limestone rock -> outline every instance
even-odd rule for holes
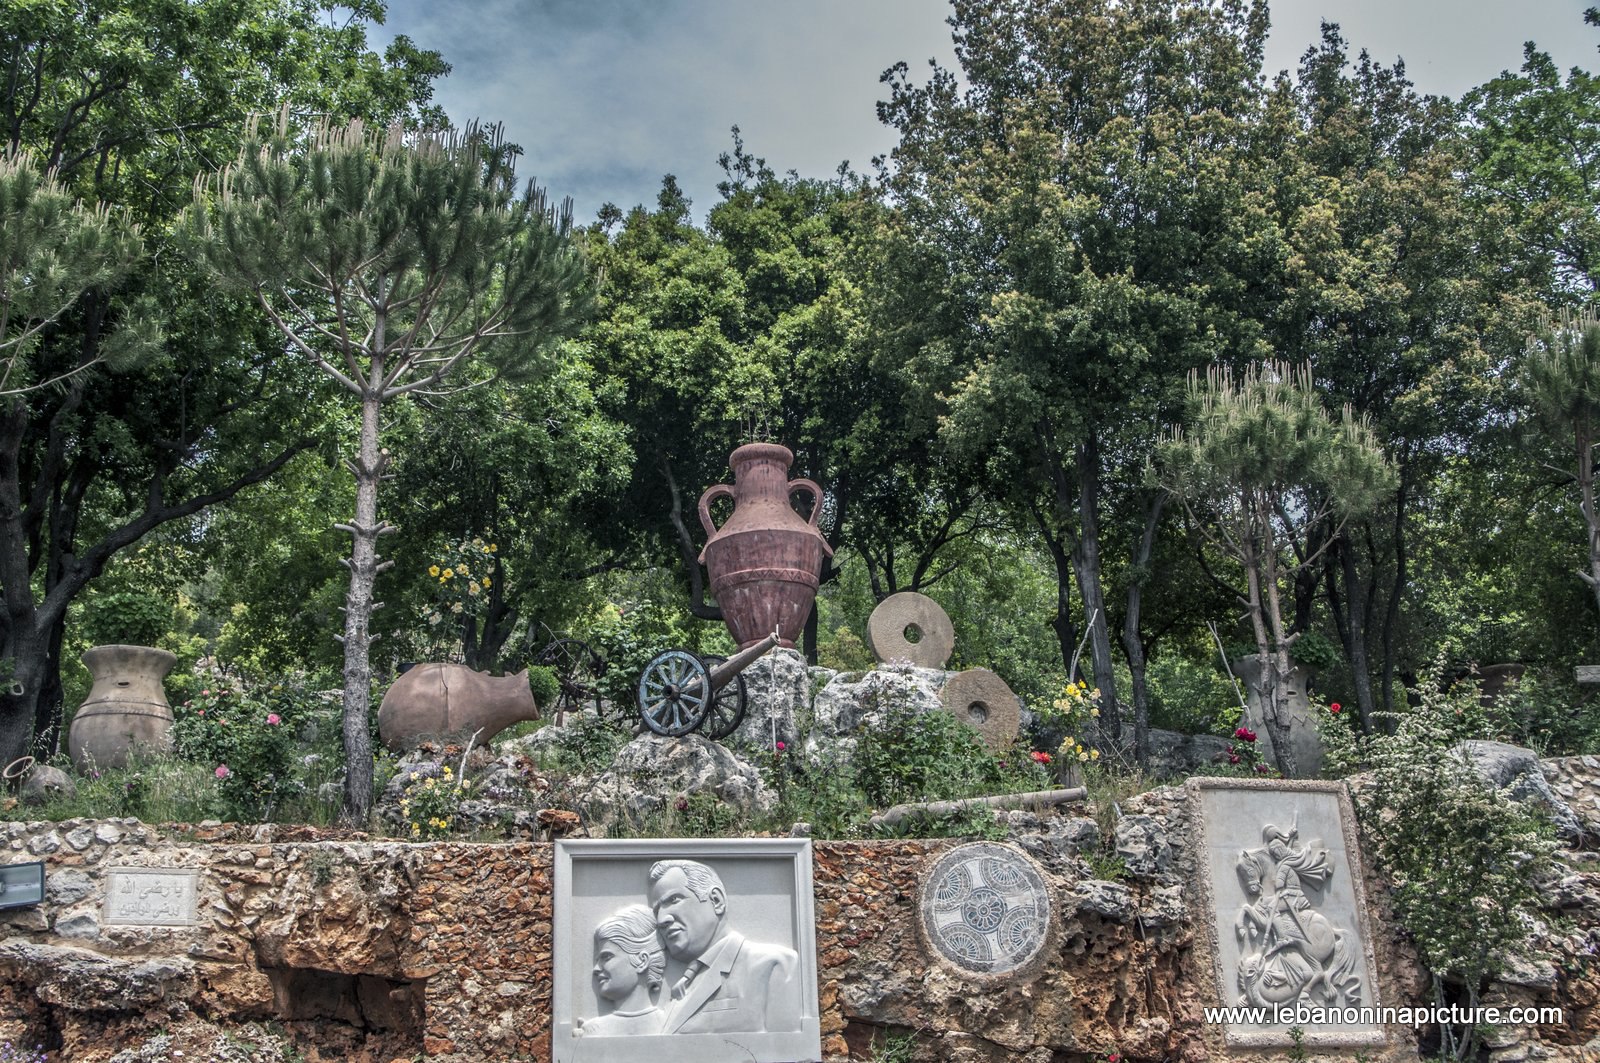
[[[646,733],[638,736],[617,754],[611,770],[601,775],[579,800],[592,824],[612,823],[619,814],[636,824],[663,810],[667,802],[684,795],[710,793],[744,813],[772,810],[777,799],[765,786],[758,770],[718,743],[695,734],[672,738]]]
[[[33,769],[23,783],[19,791],[19,798],[24,805],[38,805],[58,796],[70,798],[76,796],[76,786],[71,776],[61,769],[46,765],[40,765]]]
[[[44,1003],[74,1011],[138,1011],[173,1000],[187,999],[196,989],[194,963],[185,957],[167,956],[138,959],[118,959],[77,947],[45,945],[13,938],[0,944],[0,974],[30,986]]]
[[[940,692],[951,673],[927,669],[903,667],[885,667],[862,673],[839,673],[818,692],[814,703],[812,730],[806,741],[806,752],[813,762],[838,757],[848,758],[854,751],[855,735],[861,731],[882,730],[891,712],[903,706],[916,714],[944,710]]]
[[[1083,853],[1096,851],[1100,845],[1099,826],[1093,819],[1060,815],[1042,814],[1021,810],[1001,812],[997,818],[1005,825],[1012,840],[1053,873],[1066,875],[1075,873],[1077,858]]]
[[[1079,911],[1092,913],[1112,922],[1123,923],[1131,922],[1140,911],[1130,888],[1119,883],[1095,879],[1085,879],[1073,886],[1072,897]]]
[[[1519,803],[1531,801],[1544,807],[1559,832],[1566,838],[1577,838],[1583,833],[1582,826],[1566,801],[1552,790],[1533,751],[1505,743],[1472,739],[1461,744],[1479,775]]]
[[[796,649],[775,648],[756,660],[742,672],[747,692],[747,707],[744,720],[726,742],[764,751],[771,749],[775,740],[793,748],[800,739],[800,723],[808,715],[812,686],[810,672],[804,657]]]
[[[1148,733],[1149,747],[1148,774],[1157,777],[1185,777],[1225,758],[1229,740],[1216,735],[1187,735],[1177,732],[1151,728]]]
[[[1169,870],[1172,862],[1172,851],[1165,828],[1152,815],[1132,814],[1120,818],[1115,827],[1116,850],[1130,874],[1139,877],[1154,877]]]

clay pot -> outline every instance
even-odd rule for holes
[[[407,670],[392,684],[382,700],[378,713],[379,735],[385,746],[395,751],[409,750],[425,739],[459,739],[463,741],[477,733],[475,742],[481,746],[512,724],[541,718],[530,689],[526,669],[513,675],[495,676],[456,664],[422,663]]]
[[[777,628],[781,645],[792,649],[812,609],[824,557],[833,553],[816,525],[822,506],[822,490],[810,479],[787,479],[794,455],[785,447],[772,444],[749,444],[736,449],[730,458],[735,484],[711,486],[699,499],[699,516],[709,538],[700,558],[711,577],[711,587],[729,630],[741,649],[754,645]],[[710,503],[721,496],[734,498],[734,513],[719,530],[711,520]],[[814,497],[809,522],[799,516],[789,503],[792,493],[802,488]]]
[[[163,753],[171,751],[173,715],[161,682],[177,661],[175,654],[158,648],[128,645],[105,645],[86,649],[81,658],[93,678],[90,694],[72,719],[68,744],[72,762],[79,771],[110,767],[125,767],[132,750]]]

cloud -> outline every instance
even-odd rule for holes
[[[376,47],[398,32],[442,52],[454,70],[438,87],[437,100],[457,124],[476,118],[504,122],[508,137],[526,150],[519,172],[536,177],[556,196],[573,196],[579,219],[591,219],[603,202],[653,204],[663,174],[674,173],[701,217],[717,201],[718,155],[731,148],[730,126],[740,125],[747,149],[780,172],[829,178],[843,159],[859,170],[894,145],[894,133],[877,122],[874,103],[885,95],[878,76],[901,59],[921,78],[929,58],[954,66],[945,2],[927,0],[391,0],[387,27],[370,34]],[[1521,41],[1533,37],[1563,65],[1593,64],[1599,33],[1582,25],[1583,0],[1556,0],[1514,5],[1488,0],[1282,0],[1272,5],[1274,27],[1267,54],[1267,72],[1296,68],[1299,56],[1319,39],[1319,20],[1339,21],[1354,54],[1365,48],[1386,65],[1404,56],[1409,74],[1421,90],[1455,96],[1521,62]]]

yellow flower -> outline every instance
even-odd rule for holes
[[[1082,762],[1086,762],[1091,759],[1088,753],[1083,752],[1079,752],[1078,759]]]
[[[487,549],[491,553],[497,552],[497,544],[493,543],[490,543]]]
[[[455,573],[455,569],[447,567],[443,570],[442,579],[447,580],[454,577]]]
[[[458,574],[464,577],[470,577],[470,572],[465,564],[459,564],[455,567]]]
[[[492,586],[492,583],[490,579],[486,577],[481,581],[484,588],[488,588]]]
[[[1095,760],[1099,759],[1100,755],[1100,751],[1097,749],[1091,749],[1090,752],[1090,759]]]
[[[469,582],[468,593],[474,596],[480,593],[482,588],[476,581]]]
[[[452,775],[452,770],[448,766],[444,766],[442,770],[444,778],[450,778]]]
[[[463,605],[459,602],[455,602],[451,607],[451,612],[454,614],[459,614],[463,612]]]
[[[435,577],[439,576],[441,571],[440,567],[437,565],[430,565],[428,571],[428,575]]]
[[[420,834],[420,825],[416,822],[412,822],[410,826],[413,834]]]

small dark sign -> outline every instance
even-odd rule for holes
[[[44,900],[45,868],[44,862],[29,862],[4,865],[0,865],[0,909],[5,909],[36,905]]]

